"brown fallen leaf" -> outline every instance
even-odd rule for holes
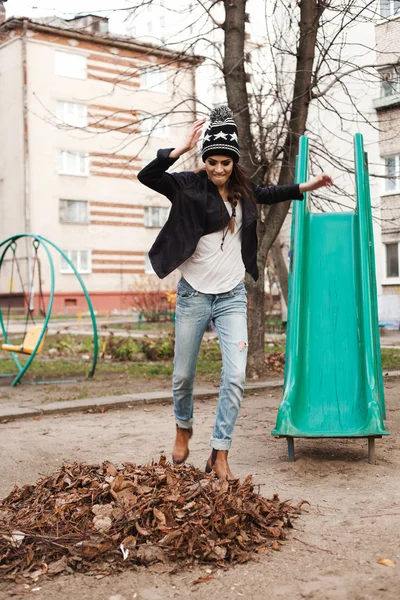
[[[156,518],[160,523],[160,524],[165,526],[166,524],[166,519],[165,515],[161,511],[156,508],[154,508],[153,511],[153,513]]]
[[[146,537],[150,535],[150,532],[144,528],[142,527],[137,523],[135,523],[135,526],[138,533],[143,536]]]
[[[195,585],[208,582],[214,579],[215,579],[215,577],[211,575],[207,575],[209,576],[204,576],[197,579],[191,582],[191,585]]]
[[[377,564],[379,564],[390,567],[394,567],[395,565],[395,563],[391,560],[387,558],[382,558],[377,561]]]
[[[4,533],[0,537],[0,560],[3,576],[18,584],[22,577],[36,578],[55,574],[77,572],[102,577],[138,565],[153,566],[154,572],[171,572],[171,566],[212,565],[218,569],[248,561],[258,553],[283,549],[285,533],[300,511],[299,507],[275,497],[268,500],[255,491],[251,477],[231,482],[219,480],[188,464],[177,466],[168,463],[164,455],[157,461],[143,466],[129,461],[118,467],[109,461],[91,465],[78,462],[65,465],[56,472],[32,485],[16,486],[10,494],[0,502],[0,521]],[[105,526],[96,531],[93,525],[95,520]],[[20,539],[14,532],[24,532]]]
[[[281,549],[279,543],[275,540],[272,545],[272,549],[275,551],[280,551]]]
[[[108,461],[106,461],[105,460],[104,465],[106,468],[106,474],[114,477],[116,476],[118,472],[117,469],[114,464]]]
[[[147,565],[152,564],[158,562],[166,562],[166,557],[164,551],[160,547],[151,545],[143,545],[137,549],[137,558],[143,563]]]
[[[130,535],[131,536],[127,536],[122,542],[122,544],[125,549],[130,548],[134,548],[136,545],[137,544],[136,539],[134,536]]]
[[[54,562],[49,564],[48,570],[49,574],[53,574],[54,575],[59,573],[63,571],[67,571],[70,570],[68,566],[67,558],[68,557],[64,556],[62,558],[57,561]]]

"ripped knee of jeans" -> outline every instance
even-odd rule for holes
[[[240,352],[243,352],[245,348],[249,347],[248,346],[248,343],[244,341],[240,341],[239,343],[238,341],[238,347]]]

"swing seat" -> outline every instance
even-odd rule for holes
[[[4,344],[1,346],[2,350],[10,352],[14,352],[24,354],[31,355],[37,343],[42,331],[42,326],[34,326],[28,330],[23,341],[22,345],[18,345]],[[46,331],[36,353],[39,354],[42,350],[45,341],[47,330]]]

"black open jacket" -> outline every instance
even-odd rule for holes
[[[196,172],[166,173],[167,169],[178,159],[168,158],[172,148],[159,150],[156,158],[139,172],[138,177],[139,181],[148,187],[166,196],[173,204],[167,221],[158,235],[148,254],[155,272],[162,279],[178,267],[193,254],[201,237],[222,229],[228,224],[230,217],[223,200],[216,186],[209,180],[205,171]],[[250,198],[242,197],[243,222],[242,227],[242,257],[246,270],[256,281],[258,277],[257,258],[257,240],[256,227],[258,215],[256,207]],[[298,184],[278,186],[261,187],[252,183],[254,198],[258,204],[272,204],[296,199],[303,200]]]

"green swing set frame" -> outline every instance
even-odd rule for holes
[[[0,272],[7,254],[10,250],[13,254],[12,265],[16,262],[24,297],[24,305],[27,304],[27,314],[23,344],[18,346],[10,344],[7,329],[4,322],[3,313],[0,306],[0,326],[5,342],[1,347],[5,351],[9,351],[18,370],[17,374],[13,373],[1,373],[0,377],[5,378],[14,377],[11,386],[16,386],[29,368],[37,354],[41,352],[45,340],[53,306],[55,287],[55,269],[50,247],[57,251],[67,263],[77,278],[87,301],[92,323],[94,347],[92,365],[86,378],[92,378],[95,372],[98,355],[98,337],[96,319],[92,303],[85,285],[75,266],[65,253],[53,242],[42,236],[28,233],[11,236],[0,243]],[[18,240],[26,238],[31,239],[34,250],[34,255],[31,280],[31,287],[27,296],[24,288],[16,254]],[[31,301],[33,294],[35,264],[38,265],[40,299],[42,303],[40,309],[44,317],[43,325],[33,327],[28,330],[29,317],[32,317]],[[40,246],[45,250],[50,266],[50,292],[47,310],[44,305],[41,286],[40,263],[37,253]],[[38,384],[76,382],[80,379],[67,380],[28,382]],[[25,364],[21,364],[17,354],[30,355]],[[10,308],[9,306],[7,321],[8,327]]]

